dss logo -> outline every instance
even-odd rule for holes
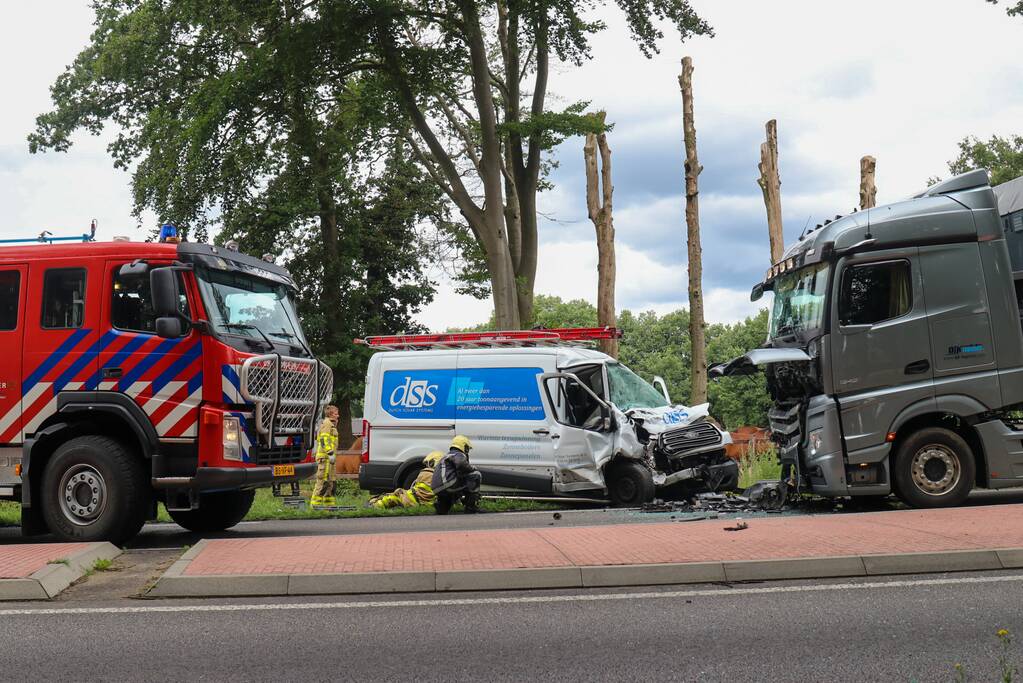
[[[407,376],[403,384],[400,384],[393,389],[390,395],[390,405],[394,407],[399,406],[407,408],[426,408],[434,406],[437,400],[436,396],[439,386],[431,383],[427,380],[414,380]]]

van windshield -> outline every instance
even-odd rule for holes
[[[618,363],[606,363],[609,384],[610,400],[623,412],[638,408],[644,408],[648,409],[668,406],[669,404],[662,393],[622,364]]]

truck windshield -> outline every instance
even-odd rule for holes
[[[800,332],[820,328],[823,322],[824,308],[830,267],[828,263],[819,263],[779,277],[775,280],[773,288],[774,300],[770,317],[769,338],[773,339],[793,336]]]
[[[659,391],[625,366],[618,363],[607,363],[607,373],[609,382],[610,400],[623,412],[637,408],[655,408],[668,406],[668,402]]]
[[[263,335],[278,343],[306,343],[299,325],[291,290],[285,285],[234,272],[205,269],[199,269],[197,273],[200,289],[214,328],[220,333],[263,339]]]

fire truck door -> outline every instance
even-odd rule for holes
[[[27,267],[23,265],[1,265],[0,270],[0,363],[0,454],[3,448],[21,441],[21,393],[23,336],[25,328],[25,300]],[[4,458],[0,455],[0,467],[4,466]]]

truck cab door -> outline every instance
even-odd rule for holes
[[[614,452],[614,420],[611,407],[603,390],[603,365],[590,365],[542,375],[544,393],[549,412],[554,418],[549,429],[553,464],[555,468],[553,489],[560,493],[606,488],[602,469]]]
[[[202,347],[199,333],[193,329],[184,329],[180,338],[164,339],[156,335],[156,318],[152,305],[149,272],[132,275],[120,272],[125,261],[107,261],[103,286],[103,327],[111,341],[100,350],[98,372],[92,381],[94,389],[119,392],[127,395],[138,404],[149,419],[161,439],[190,439],[197,435],[198,410],[202,394]],[[179,274],[180,299],[179,310],[185,317],[191,317],[186,290]]]
[[[20,442],[22,422],[21,388],[22,384],[23,338],[25,327],[25,308],[27,268],[23,265],[2,265],[0,269],[0,347],[3,351],[0,355],[0,483],[5,479],[3,467],[13,466],[4,461],[11,458],[4,455],[4,448]],[[20,460],[20,449],[11,449],[10,455]]]
[[[850,462],[877,462],[887,455],[886,435],[897,415],[909,405],[933,399],[933,359],[918,249],[914,247],[843,258],[839,263],[832,289],[831,360],[834,389],[838,399],[846,455]]]

